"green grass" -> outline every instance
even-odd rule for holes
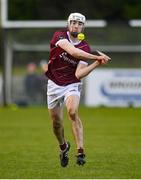
[[[16,110],[16,108],[0,108],[0,179],[20,179],[27,178],[25,179],[59,178],[63,179],[80,178],[80,179],[87,178],[106,178],[111,179],[115,178],[120,179],[120,178],[129,179],[141,179],[141,109],[125,108],[91,108],[81,107],[80,112],[84,126],[86,156],[87,162],[84,167],[78,167],[75,163],[75,157],[76,151],[74,141],[71,130],[71,125],[65,113],[65,118],[64,118],[66,138],[71,142],[70,159],[68,167],[64,168],[60,167],[58,156],[59,151],[57,142],[52,132],[52,127],[51,122],[48,116],[48,112],[46,108],[20,108]]]

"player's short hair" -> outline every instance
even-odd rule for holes
[[[86,17],[80,13],[71,13],[68,18],[68,23],[69,25],[71,21],[77,21],[82,22],[85,26],[86,18]]]

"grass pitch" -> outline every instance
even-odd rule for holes
[[[52,178],[50,179],[58,178],[65,179],[77,178],[81,179],[86,178],[108,178],[112,179],[116,178],[118,179],[122,178],[127,179],[141,179],[141,109],[125,108],[91,108],[81,107],[80,112],[84,126],[84,133],[86,156],[87,164],[83,167],[78,167],[75,163],[75,157],[76,151],[70,123],[65,112],[64,119],[65,131],[66,137],[71,143],[69,167],[64,168],[60,167],[59,160],[59,151],[57,142],[52,132],[52,126],[49,118],[47,108],[0,108],[0,178],[3,179],[33,179]]]

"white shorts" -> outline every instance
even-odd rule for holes
[[[82,83],[81,82],[77,83],[70,84],[66,86],[60,86],[54,83],[53,81],[49,80],[48,79],[47,92],[47,97],[48,109],[51,109],[57,106],[62,106],[67,98],[68,96],[72,95],[76,95],[80,97],[82,87]]]

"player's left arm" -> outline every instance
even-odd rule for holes
[[[98,61],[93,62],[92,64],[88,65],[83,63],[79,63],[76,70],[75,75],[77,78],[77,79],[81,79],[88,75],[89,73],[93,71],[96,67],[100,65],[100,62]]]
[[[87,64],[89,63],[85,63],[82,61],[81,60],[77,66],[77,70],[76,68],[75,76],[79,79],[82,79],[83,78],[93,71],[96,67],[100,65],[104,65],[108,63],[104,61],[99,62],[101,61],[96,61],[89,65]]]

